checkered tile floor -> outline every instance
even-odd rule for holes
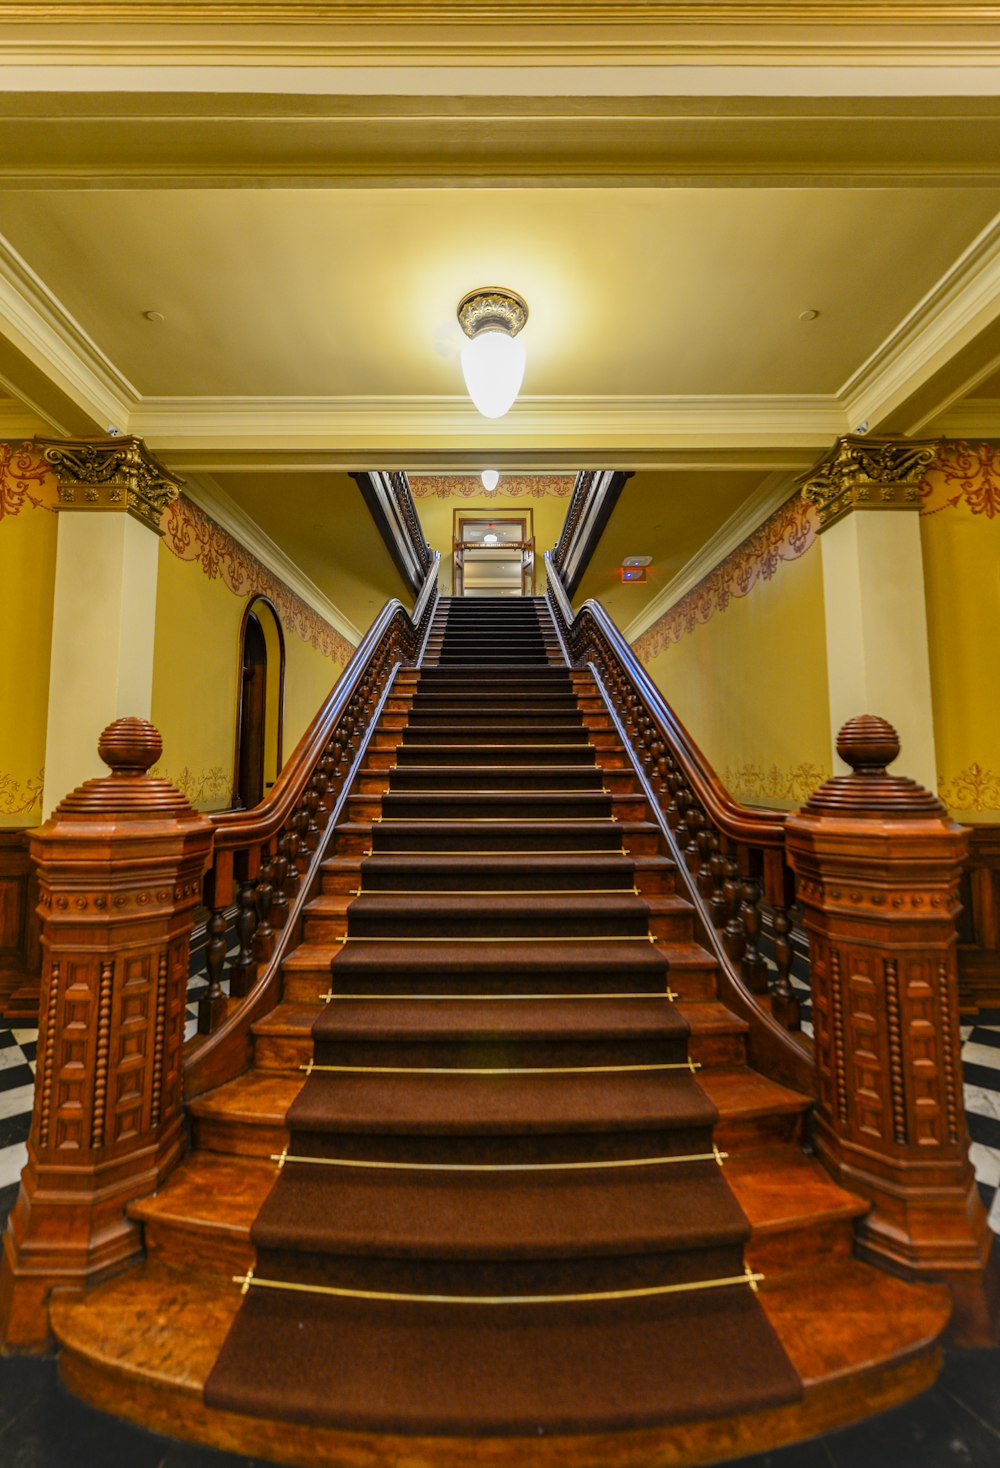
[[[971,1143],[970,1153],[981,1193],[989,1210],[992,1229],[1000,1234],[1000,1011],[983,1014],[976,1026],[962,1026],[965,1097]],[[7,1027],[0,1023],[0,1223],[13,1204],[22,1167],[31,1113],[37,1030]],[[187,1038],[196,1031],[198,997],[208,985],[203,975],[195,974],[189,983]],[[811,1033],[810,1010],[803,994],[803,1028]],[[800,995],[804,986],[792,976]]]

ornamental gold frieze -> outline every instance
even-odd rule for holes
[[[848,435],[838,440],[826,456],[799,481],[803,499],[817,510],[820,534],[854,510],[921,510],[920,488],[928,468],[935,459],[938,447],[937,441]]]
[[[117,438],[66,440],[34,440],[57,477],[57,510],[62,511],[95,511],[128,513],[159,535],[163,534],[160,522],[168,506],[178,493],[183,481],[169,471],[153,456],[140,438],[129,436]]]

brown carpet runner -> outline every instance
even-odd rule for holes
[[[289,1154],[253,1228],[256,1270],[204,1393],[211,1406],[352,1429],[473,1435],[595,1431],[726,1415],[795,1399],[802,1387],[745,1278],[746,1222],[712,1150],[716,1113],[687,1063],[688,1024],[668,997],[666,960],[649,939],[649,919],[569,670],[561,663],[550,618],[539,600],[444,602],[396,757],[347,923],[348,939],[332,961],[332,998],[313,1026],[313,1070],[288,1114]]]

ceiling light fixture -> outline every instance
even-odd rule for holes
[[[484,489],[487,493],[491,493],[495,491],[500,479],[500,475],[498,471],[494,469],[484,469],[481,474],[481,481]]]
[[[483,535],[483,543],[487,545],[497,545],[499,537],[494,533],[488,533]]]
[[[466,294],[458,304],[458,321],[469,340],[462,349],[461,362],[467,390],[478,411],[485,417],[493,419],[504,416],[513,404],[521,387],[526,360],[523,344],[515,339],[527,320],[528,307],[521,297],[503,288],[482,287]]]

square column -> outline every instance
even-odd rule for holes
[[[58,533],[42,818],[46,818],[66,793],[101,771],[95,752],[98,734],[111,722],[121,717],[150,717],[160,518],[181,482],[158,464],[138,438],[38,442],[58,478]]]
[[[803,481],[803,497],[818,508],[823,568],[831,745],[835,749],[838,730],[860,710],[886,719],[899,731],[915,779],[935,790],[937,777],[924,578],[919,525],[919,486],[936,450],[934,443],[849,436],[838,441],[831,453]]]

